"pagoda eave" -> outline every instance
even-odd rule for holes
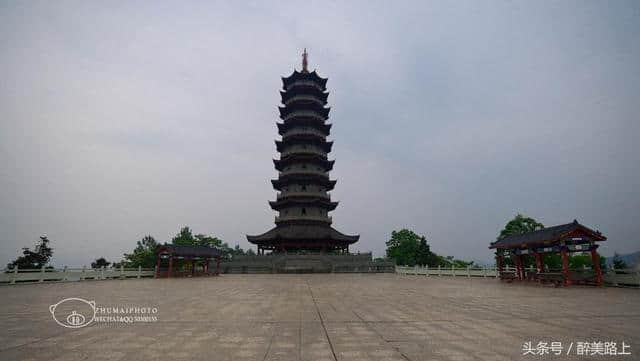
[[[324,198],[310,196],[305,199],[300,198],[302,197],[290,198],[283,198],[276,201],[269,201],[269,205],[270,205],[272,209],[278,211],[285,208],[293,206],[313,206],[325,209],[325,210],[330,211],[334,210],[338,205],[337,201],[333,202],[329,201]]]
[[[291,119],[283,123],[276,123],[279,135],[283,135],[292,128],[298,126],[305,126],[312,127],[322,132],[326,135],[329,136],[332,124],[325,122],[315,118],[307,117],[300,117],[298,118]]]
[[[310,140],[305,141],[299,138],[291,138],[295,136],[291,136],[281,140],[276,140],[275,142],[277,151],[282,152],[287,146],[297,144],[312,144],[317,146],[327,153],[331,152],[333,141],[327,141],[318,137],[312,137],[308,139]]]
[[[286,225],[284,226],[277,226],[266,232],[260,235],[247,235],[247,240],[253,244],[267,244],[276,241],[333,241],[342,244],[353,244],[359,240],[359,235],[349,235],[343,234],[332,227],[328,226],[292,225]]]
[[[326,177],[318,175],[310,174],[295,174],[293,175],[289,175],[283,176],[278,179],[271,180],[274,189],[281,191],[283,186],[291,184],[300,184],[304,185],[309,184],[315,184],[324,186],[328,192],[335,187],[337,180],[330,180]]]
[[[324,171],[328,171],[332,170],[335,162],[335,160],[327,160],[327,158],[319,155],[306,153],[294,153],[278,160],[273,158],[275,169],[279,171],[283,171],[285,167],[293,163],[306,162],[313,164],[319,165],[323,167]]]

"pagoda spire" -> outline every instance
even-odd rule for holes
[[[308,54],[306,48],[304,48],[304,51],[302,55],[302,72],[307,73],[308,73]]]

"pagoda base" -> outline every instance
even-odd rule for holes
[[[245,256],[234,256],[232,260],[222,261],[220,265],[220,269],[222,273],[391,273],[395,272],[395,266],[393,262],[389,261],[373,261],[371,253],[353,254],[338,254],[316,253],[299,254],[283,253],[272,253],[267,255]]]

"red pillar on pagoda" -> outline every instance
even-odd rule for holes
[[[596,274],[596,280],[599,287],[603,284],[603,276],[602,271],[600,265],[600,259],[599,255],[597,251],[597,246],[594,246],[591,250],[592,263],[592,267]]]
[[[570,271],[569,266],[568,254],[567,249],[566,247],[562,247],[561,252],[562,263],[563,267],[564,283],[567,286],[571,285],[572,283]]]
[[[167,278],[170,278],[172,276],[173,260],[173,256],[171,253],[169,256],[169,264]]]

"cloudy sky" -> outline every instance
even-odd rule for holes
[[[331,197],[342,202],[333,215],[335,228],[347,234],[362,234],[354,249],[382,255],[391,230],[407,227],[425,235],[436,253],[490,262],[488,246],[508,220],[520,211],[549,226],[579,220],[610,237],[601,248],[604,255],[640,250],[640,153],[636,144],[640,134],[640,4],[632,1],[515,1],[317,2],[3,1],[0,5],[0,263],[3,266],[45,233],[53,241],[55,265],[83,265],[100,256],[117,261],[145,234],[168,242],[182,225],[248,248],[245,234],[259,234],[272,227],[275,214],[266,203],[276,196],[268,180],[277,176],[273,166],[281,78],[300,66],[300,54],[305,46],[310,52],[310,66],[329,79],[334,167],[332,177],[339,181]]]

